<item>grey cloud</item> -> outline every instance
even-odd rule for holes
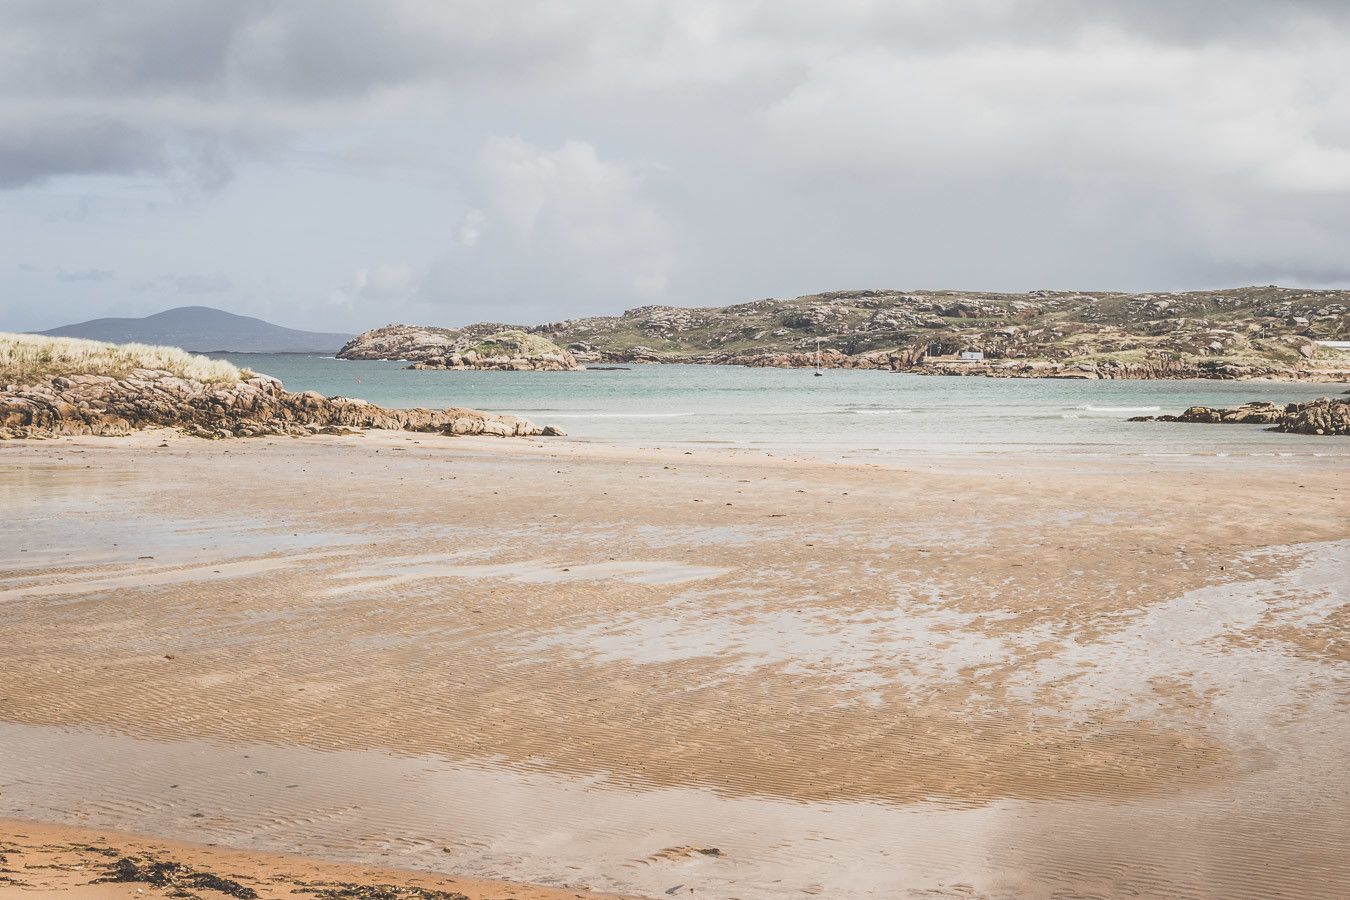
[[[1191,42],[1247,36],[1268,42],[1312,24],[1335,29],[1350,27],[1350,5],[1340,0],[1098,0],[986,0],[973,11],[942,2],[829,4],[777,0],[735,5],[707,1],[615,3],[583,0],[567,4],[473,0],[431,4],[409,0],[307,0],[188,4],[166,0],[129,0],[113,5],[95,0],[15,0],[0,10],[7,39],[0,51],[0,95],[181,96],[209,105],[249,96],[256,100],[354,98],[382,89],[431,79],[450,87],[517,85],[536,79],[567,80],[652,73],[652,66],[671,65],[671,82],[689,84],[711,69],[723,77],[747,77],[746,62],[760,68],[778,59],[808,65],[820,50],[883,46],[895,51],[922,52],[996,43],[1032,45],[1061,42],[1065,37],[1111,26],[1149,38]],[[609,87],[622,91],[626,83],[616,79]]]
[[[1061,0],[1057,12],[1066,15],[1090,16],[1093,10],[1107,19],[1147,37],[1186,43],[1204,42],[1235,37],[1268,41],[1287,31],[1297,31],[1320,26],[1345,28],[1350,22],[1350,5],[1340,0],[1191,0],[1182,3],[1165,0],[1122,1],[1102,4],[1079,4]]]
[[[73,271],[60,271],[57,276],[61,281],[70,282],[104,282],[112,280],[116,275],[108,269],[92,269]]]
[[[110,119],[64,120],[57,118],[36,118],[28,121],[11,119],[0,131],[0,187],[15,187],[56,176],[108,173],[129,174],[162,167],[166,150],[161,140],[154,135],[128,124]]]
[[[883,50],[921,55],[946,53],[961,49],[1006,45],[1056,47],[1105,31],[1160,44],[1185,47],[1227,42],[1267,44],[1299,39],[1323,29],[1343,30],[1350,26],[1350,4],[1338,0],[1096,0],[984,0],[978,3],[913,2],[907,3],[759,3],[742,7],[745,13],[728,28],[728,36],[752,41],[767,39],[791,50],[799,61],[810,63],[823,50]]]
[[[207,274],[190,273],[186,274],[165,274],[136,284],[135,289],[142,293],[160,293],[168,295],[201,295],[225,293],[232,290],[235,286],[234,280],[225,274]]]
[[[1215,287],[1252,284],[1262,285],[1267,284],[1291,287],[1321,287],[1329,285],[1350,285],[1350,266],[1309,266],[1303,267],[1277,263],[1252,264],[1231,262],[1212,264],[1207,271],[1199,273],[1199,280],[1193,277],[1193,281]]]
[[[488,73],[531,72],[577,52],[575,38],[604,25],[596,5],[579,4],[577,11],[543,5],[472,2],[431,4],[401,0],[382,2],[308,0],[187,4],[170,0],[130,0],[114,5],[92,0],[52,3],[41,0],[19,1],[0,11],[8,39],[0,52],[0,95],[182,96],[207,104],[227,102],[232,98],[278,99],[348,98],[430,76],[459,76],[471,81]]]
[[[210,294],[226,292],[233,287],[233,281],[228,276],[221,274],[208,275],[196,274],[165,276],[163,281],[175,291],[186,294]]]
[[[0,13],[6,37],[0,57],[0,94],[83,94],[102,95],[161,91],[178,92],[210,87],[219,83],[230,48],[242,26],[265,7],[258,4],[231,2],[199,4],[159,0],[134,0],[113,4],[90,0],[11,0]]]
[[[456,110],[485,96],[517,101],[531,90],[583,108],[607,104],[622,112],[645,88],[657,104],[725,106],[738,101],[759,106],[780,100],[821,64],[872,53],[898,60],[989,48],[1059,46],[1113,28],[1146,40],[1207,43],[1251,39],[1270,45],[1289,33],[1306,40],[1311,22],[1322,33],[1350,28],[1350,4],[1335,0],[1197,0],[1185,3],[1144,0],[1084,3],[1073,0],[987,0],[973,13],[946,3],[875,4],[655,2],[502,3],[488,0],[435,4],[398,0],[391,2],[276,2],[186,4],[169,0],[128,0],[124,2],[19,0],[0,9],[0,110],[7,138],[0,152],[0,186],[16,186],[56,174],[182,172],[209,185],[229,179],[231,168],[210,162],[273,147],[313,130],[376,115],[409,91],[429,91],[429,104]]]
[[[229,133],[186,132],[176,127],[98,117],[56,117],[45,115],[31,119],[13,118],[0,133],[0,188],[19,187],[62,176],[95,175],[131,175],[146,173],[182,179],[201,188],[219,187],[231,178],[236,151]]]

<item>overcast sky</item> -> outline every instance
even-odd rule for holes
[[[0,23],[0,328],[37,329],[102,315],[140,315],[183,304],[213,305],[297,327],[354,331],[394,321],[454,325],[479,320],[539,322],[651,304],[708,305],[845,288],[1180,289],[1250,284],[1350,286],[1350,0],[951,0],[703,2],[699,0],[185,2],[181,0],[4,0]]]

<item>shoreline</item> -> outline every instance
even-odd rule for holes
[[[818,366],[811,362],[784,364],[736,362],[731,359],[640,359],[618,355],[611,358],[582,361],[580,368],[552,370],[559,374],[592,371],[615,371],[614,366],[658,366],[675,365],[812,370],[870,371],[930,377],[973,377],[1060,380],[1116,381],[1161,381],[1198,382],[1215,381],[1249,383],[1350,385],[1350,370],[1335,370],[1301,373],[1294,369],[1289,376],[1282,377],[1268,373],[1256,375],[1205,374],[1188,370],[1170,370],[1159,374],[1107,375],[1066,370],[1062,373],[1036,370],[1024,371],[1011,368],[1004,369],[983,364],[967,367],[963,364],[931,366],[912,365],[895,368],[877,365],[865,366],[824,362]],[[410,362],[402,357],[348,357],[334,356],[330,358],[346,362]],[[405,366],[404,371],[513,371],[508,369],[484,369]],[[279,355],[228,351],[210,351],[215,354],[228,356]],[[1047,367],[1056,364],[1050,360],[1034,360],[1037,365]],[[328,357],[318,353],[300,355]]]
[[[1044,374],[1036,372],[992,372],[983,367],[976,371],[963,371],[959,365],[942,367],[910,366],[901,368],[852,366],[824,363],[819,366],[809,363],[782,365],[766,365],[718,360],[678,359],[634,359],[616,357],[582,362],[581,368],[553,370],[549,374],[565,374],[589,371],[623,371],[632,366],[666,366],[675,365],[808,370],[874,371],[888,374],[915,375],[930,377],[973,377],[1064,380],[1205,382],[1214,381],[1266,384],[1321,384],[1350,386],[1350,370],[1333,370],[1329,372],[1311,372],[1307,376],[1277,377],[1269,374],[1239,377],[1216,374],[1184,374],[1172,372],[1156,375],[1085,378],[1079,375]],[[413,362],[401,357],[343,357],[319,352],[269,353],[246,351],[211,350],[194,352],[210,356],[306,356],[349,362]],[[434,368],[415,368],[404,365],[403,371],[515,371],[510,369]],[[1052,364],[1051,360],[1037,360],[1046,365]]]
[[[229,440],[208,440],[171,428],[147,428],[120,435],[69,434],[0,441],[0,464],[4,464],[6,452],[21,453],[23,448],[68,446],[77,450],[212,448],[222,451],[256,445],[274,446],[285,440],[321,446],[365,446],[398,452],[493,454],[508,459],[540,460],[556,456],[599,463],[673,463],[708,466],[730,465],[759,469],[789,467],[835,471],[909,471],[933,474],[1010,474],[1028,470],[1054,473],[1067,464],[1082,472],[1108,474],[1123,466],[1132,470],[1207,471],[1214,475],[1233,472],[1235,466],[1277,470],[1297,466],[1342,467],[1345,461],[1335,453],[1306,455],[1263,449],[1234,454],[1221,448],[1206,454],[1170,451],[1165,444],[1141,452],[1120,452],[1110,447],[1095,451],[989,450],[866,448],[845,445],[813,451],[766,445],[698,442],[658,444],[639,439],[617,440],[569,435],[508,440],[480,435],[449,435],[381,429],[355,430],[341,434],[265,435]],[[1276,431],[1259,423],[1223,423],[1219,435],[1250,429],[1278,434],[1299,450],[1341,447],[1335,437]],[[1193,431],[1197,423],[1161,421],[1130,423],[1135,427],[1180,426]]]
[[[834,365],[826,363],[818,367],[811,364],[774,365],[723,361],[670,360],[665,362],[616,360],[625,364],[667,365],[672,364],[699,365],[729,365],[747,368],[768,368],[876,371],[930,377],[978,377],[1005,379],[1079,380],[1088,381],[1219,381],[1249,383],[1350,385],[1350,372],[1343,370],[1290,375],[1283,377],[1268,373],[1253,376],[1218,374],[1186,373],[1182,371],[1168,371],[1158,374],[1103,374],[1096,369],[1091,372],[1068,369],[1052,372],[1033,369],[1029,371],[985,365],[975,365],[967,369],[963,364],[899,367]],[[1054,365],[1050,360],[1037,360],[1047,366]]]
[[[116,860],[127,857],[177,863],[233,881],[256,893],[260,900],[281,900],[328,890],[346,890],[352,900],[377,897],[380,890],[391,888],[424,892],[427,900],[616,900],[625,900],[622,895],[594,892],[581,888],[523,884],[460,876],[445,872],[417,871],[178,840],[103,828],[0,817],[0,898],[27,898],[70,893],[107,900],[132,900],[143,895],[173,896],[173,890],[140,881],[94,883],[110,875]],[[207,896],[220,896],[208,888]]]

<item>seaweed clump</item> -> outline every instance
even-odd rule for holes
[[[191,890],[209,890],[216,891],[241,900],[257,900],[258,895],[255,890],[230,879],[206,871],[198,870],[177,862],[158,860],[149,857],[139,858],[122,856],[113,863],[107,876],[97,881],[104,882],[139,882],[169,889],[171,896],[183,898],[196,898]]]

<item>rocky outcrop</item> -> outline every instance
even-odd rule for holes
[[[583,368],[574,355],[546,338],[518,329],[504,328],[493,331],[484,326],[458,330],[419,326],[390,325],[358,335],[336,354],[340,359],[393,359],[410,361],[409,369],[530,371],[575,371]]]
[[[1128,421],[1151,421],[1186,422],[1208,424],[1259,424],[1270,425],[1279,424],[1287,410],[1297,404],[1285,406],[1266,401],[1253,401],[1234,408],[1213,408],[1202,406],[1191,406],[1178,415],[1141,416],[1131,417]]]
[[[1277,424],[1276,430],[1285,432],[1320,435],[1350,435],[1350,400],[1339,398],[1323,398],[1305,403],[1291,405]]]
[[[461,332],[453,329],[424,326],[413,326],[398,324],[392,324],[365,332],[343,345],[336,355],[338,359],[363,360],[404,360],[415,362],[443,355],[448,352],[461,337]]]
[[[563,434],[552,426],[539,426],[521,418],[463,409],[386,409],[357,398],[326,397],[314,391],[289,392],[275,379],[261,374],[225,382],[204,382],[178,377],[164,370],[136,369],[123,377],[96,375],[52,376],[30,385],[7,385],[0,389],[0,439],[81,435],[123,435],[146,428],[173,427],[192,435],[210,438],[341,433],[351,429],[391,429],[459,435],[530,436]]]
[[[1350,435],[1350,400],[1339,398],[1323,398],[1309,402],[1280,405],[1266,401],[1254,401],[1235,408],[1213,408],[1202,406],[1192,406],[1179,415],[1139,416],[1128,420],[1133,422],[1150,421],[1181,422],[1209,424],[1257,424],[1274,426],[1272,430],[1294,433],[1326,435]]]

